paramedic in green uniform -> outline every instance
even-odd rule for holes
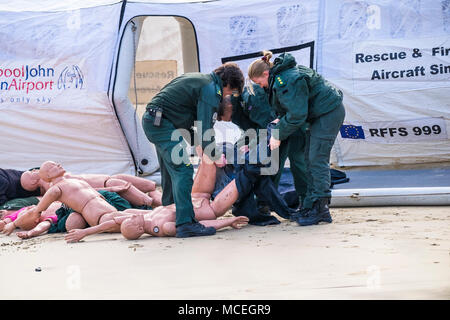
[[[207,152],[211,147],[205,149],[208,145],[215,146],[214,137],[203,137],[206,131],[212,129],[218,113],[218,109],[223,97],[236,92],[241,94],[245,78],[236,63],[225,63],[210,74],[194,73],[186,73],[174,79],[165,86],[161,90],[151,101],[147,106],[142,121],[143,128],[147,137],[155,146],[161,170],[161,183],[163,191],[162,198],[162,205],[166,206],[175,202],[176,210],[176,237],[185,237],[211,235],[215,233],[215,228],[207,228],[196,221],[191,198],[191,191],[193,183],[193,168],[188,159],[188,155],[183,154],[186,143],[176,129],[184,129],[191,133],[195,121],[200,121],[197,134],[201,135],[200,145],[201,151],[215,160],[214,150]],[[180,157],[188,161],[179,161]]]
[[[240,96],[231,98],[233,106],[232,118],[232,122],[239,126],[242,130],[255,129],[258,137],[259,129],[266,129],[269,123],[276,119],[275,111],[271,108],[266,91],[262,88],[253,84],[249,84],[250,90],[246,87]],[[306,166],[304,158],[305,132],[304,126],[298,130],[281,143],[279,154],[280,159],[279,162],[280,167],[276,175],[272,177],[276,186],[278,186],[286,159],[289,158],[291,171],[294,179],[295,189],[300,197],[299,202],[305,198],[307,189]],[[257,141],[249,142],[250,147],[258,142]],[[238,142],[239,145],[244,142]]]
[[[303,207],[297,220],[300,225],[312,225],[321,222],[333,222],[328,207],[331,197],[329,160],[331,150],[345,116],[345,110],[342,103],[343,97],[341,91],[335,87],[312,69],[297,64],[293,56],[288,53],[284,53],[271,62],[272,52],[263,50],[263,57],[254,61],[249,67],[248,76],[252,81],[262,87],[269,89],[269,102],[279,115],[275,129],[279,129],[279,141],[272,136],[270,140],[270,146],[271,150],[278,148],[281,142],[299,130],[306,121],[309,125],[309,130],[307,134],[305,149],[305,155],[308,184],[307,196],[303,202]]]

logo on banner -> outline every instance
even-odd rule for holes
[[[340,131],[342,138],[355,139],[365,139],[364,131],[362,127],[363,126],[346,125],[342,125],[340,129]]]
[[[443,118],[425,118],[423,119],[410,120],[404,121],[382,122],[372,122],[361,125],[342,125],[340,129],[340,134],[343,139],[362,139],[365,141],[375,143],[412,143],[424,141],[432,141],[447,140],[448,138],[446,128],[446,124]]]
[[[444,30],[447,32],[450,32],[450,0],[442,0],[441,5],[443,21]]]
[[[392,21],[390,33],[392,38],[405,38],[406,36],[415,37],[419,37],[421,32],[422,25],[420,9],[420,0],[401,0],[390,10],[391,20]]]
[[[82,89],[84,81],[83,73],[79,67],[75,65],[70,66],[72,67],[65,67],[61,73],[58,79],[58,89],[62,89],[64,90],[72,88],[75,89]]]
[[[298,43],[298,36],[306,33],[306,25],[301,23],[304,19],[303,17],[306,11],[302,5],[298,4],[287,7],[281,7],[277,12],[277,27],[279,35],[279,41],[281,45],[294,45]]]
[[[343,3],[340,9],[339,14],[339,39],[346,39],[361,40],[365,39],[369,36],[369,32],[367,24],[369,16],[369,12],[371,12],[369,8],[369,4],[363,1],[357,1],[353,2],[347,2]]]
[[[67,66],[57,75],[54,67],[39,65],[35,66],[29,65],[23,65],[19,67],[9,67],[5,68],[0,66],[0,103],[41,103],[49,104],[53,98],[52,94],[62,90],[73,89],[82,89],[84,84],[84,77],[82,71],[77,65]]]
[[[230,17],[229,24],[230,30],[230,34],[234,36],[231,42],[231,51],[235,54],[241,54],[249,51],[258,46],[256,35],[258,18],[255,16],[236,16]]]

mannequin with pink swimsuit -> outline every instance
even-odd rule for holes
[[[109,214],[113,214],[118,211],[111,205],[92,187],[85,181],[73,178],[67,178],[64,176],[65,172],[61,165],[51,161],[47,161],[42,164],[39,174],[41,179],[49,183],[49,187],[38,204],[26,210],[26,215],[19,216],[15,222],[17,224],[24,216],[37,224],[40,220],[43,212],[49,208],[51,204],[57,200],[75,211],[67,218],[66,229],[79,228],[77,225],[84,221],[91,227],[103,222],[104,217],[107,218]],[[9,234],[14,230],[8,230]],[[117,190],[123,188],[119,186]]]
[[[53,171],[60,169],[58,173],[63,172],[63,176],[58,177],[58,186],[56,187],[45,178],[41,180],[40,173],[35,170],[24,172],[21,177],[21,183],[29,187],[34,182],[34,190],[38,184],[45,192],[38,205],[22,208],[19,212],[15,212],[6,216],[5,219],[6,224],[1,223],[2,231],[5,235],[10,235],[17,226],[26,231],[16,234],[20,237],[27,238],[41,234],[49,230],[52,224],[58,221],[56,210],[60,208],[62,203],[75,210],[69,203],[79,208],[85,208],[79,203],[83,204],[83,198],[88,199],[95,199],[94,203],[98,204],[99,208],[106,204],[103,208],[109,212],[116,211],[100,194],[85,181],[79,178],[70,178],[70,175],[65,175],[65,171],[62,167],[51,161],[47,161],[43,175],[48,174],[46,170],[53,169]],[[86,227],[86,222],[80,213],[72,212],[65,222],[67,230]],[[130,184],[129,181],[126,185],[120,184],[100,189],[120,193],[129,189]],[[72,192],[75,197],[69,197]],[[63,195],[62,190],[66,190]]]
[[[61,207],[61,202],[53,202],[47,209],[43,211],[37,222],[29,213],[36,206],[30,206],[22,208],[12,213],[5,215],[1,221],[0,219],[0,229],[4,234],[8,235],[17,227],[27,231],[24,232],[24,234],[30,233],[28,232],[37,228],[37,230],[43,230],[41,233],[45,231],[50,227],[52,223],[56,223],[58,218],[57,219],[56,210]],[[83,227],[78,224],[77,225],[79,227]]]

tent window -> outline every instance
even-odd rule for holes
[[[163,86],[177,76],[187,72],[195,72],[199,71],[197,45],[194,28],[188,19],[178,17],[149,16],[140,18],[142,24],[138,39],[135,44],[135,67],[132,72],[128,95],[131,102],[136,108],[139,118],[142,118],[146,105],[159,91]]]

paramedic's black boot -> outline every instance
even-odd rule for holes
[[[302,216],[298,216],[297,223],[302,226],[315,225],[320,222],[324,222],[331,223],[332,219],[329,211],[329,207],[330,199],[328,198],[320,198],[315,201],[312,208]]]
[[[312,209],[310,208],[302,208],[300,205],[296,212],[292,213],[290,217],[290,221],[297,221],[299,217],[303,217]]]
[[[176,227],[176,236],[177,238],[181,238],[199,236],[206,236],[213,235],[216,233],[216,229],[213,227],[206,227],[200,223],[196,222],[191,222],[193,223],[185,223]]]

